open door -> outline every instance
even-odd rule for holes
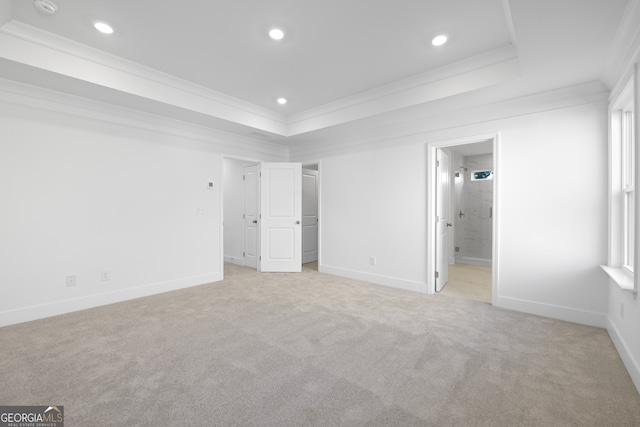
[[[450,213],[450,175],[449,156],[441,149],[437,149],[436,194],[436,277],[436,292],[440,292],[448,281],[449,228],[452,226],[452,219]]]
[[[260,257],[258,263],[258,270],[262,272],[301,272],[302,236],[301,214],[302,210],[302,168],[300,163],[261,163],[259,166],[260,180]]]

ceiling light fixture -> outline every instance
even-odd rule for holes
[[[277,99],[278,104],[283,105],[287,103],[287,99],[285,98],[281,97]]]
[[[57,5],[51,0],[34,0],[34,6],[40,11],[46,14],[50,15],[56,12],[57,8]]]
[[[284,31],[278,28],[274,28],[270,30],[269,31],[269,36],[274,40],[279,40],[283,39],[285,34]]]
[[[432,44],[435,46],[441,46],[445,44],[447,42],[448,38],[446,35],[438,35],[432,39]]]
[[[99,31],[104,34],[113,34],[114,30],[112,26],[104,22],[98,21],[97,21],[93,23],[95,29]]]

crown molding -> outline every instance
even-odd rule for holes
[[[609,93],[602,82],[595,81],[538,93],[502,98],[498,97],[489,102],[482,101],[476,98],[485,98],[480,94],[463,94],[456,104],[468,106],[443,112],[439,108],[430,106],[416,106],[418,113],[410,120],[400,122],[384,123],[374,127],[366,126],[366,133],[359,128],[339,135],[328,135],[323,138],[299,142],[290,146],[290,160],[304,162],[314,159],[391,146],[449,139],[466,133],[465,129],[475,129],[467,132],[471,135],[482,133],[476,129],[500,129],[499,121],[557,110],[596,104],[606,106]]]
[[[439,81],[454,76],[479,69],[483,67],[516,58],[517,54],[512,46],[507,46],[445,66],[398,81],[369,90],[346,98],[289,116],[289,124],[294,123],[325,115],[335,111],[342,110],[396,93],[405,91]]]
[[[283,115],[192,83],[56,35],[12,19],[0,28],[0,57],[19,63],[150,100],[255,129],[282,137],[287,137],[423,103],[492,85],[521,75],[514,46],[509,46],[393,83],[350,97],[287,117]]]
[[[516,78],[520,76],[519,62],[514,46],[506,46],[501,48],[446,66],[392,83],[303,112],[290,116],[288,123],[291,136],[412,106],[482,88]]]
[[[282,115],[229,96],[124,59],[36,28],[17,21],[13,20],[0,27],[0,56],[6,59],[135,95],[226,120],[275,134],[288,135],[286,118]]]
[[[512,13],[511,11],[510,0],[502,0],[503,9],[505,17],[505,21],[507,26],[511,41],[512,45],[515,47],[517,46],[517,42],[515,32],[515,26],[514,26]]]
[[[640,27],[638,24],[640,21],[640,0],[630,0],[624,13],[613,40],[610,54],[601,77],[604,82],[611,91],[611,99],[616,98],[632,74],[634,62],[640,61]]]
[[[288,158],[288,149],[283,145],[195,124],[160,116],[147,112],[115,105],[14,81],[0,78],[0,108],[6,106],[17,115],[21,107],[30,118],[36,110],[56,117],[63,116],[143,132],[152,133],[155,137],[184,139],[204,144],[222,153],[241,155],[252,153],[259,158],[280,161]]]

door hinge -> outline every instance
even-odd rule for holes
[[[243,253],[243,257],[246,257],[246,255],[244,251]]]
[[[439,167],[440,165],[440,161],[437,160],[436,163],[436,167]]]
[[[243,175],[243,181],[246,180],[246,176]]]
[[[246,219],[246,215],[244,213],[243,215],[243,219]]]
[[[261,261],[261,256],[259,256],[259,261]]]
[[[436,271],[435,274],[435,278],[438,279],[439,277],[439,272]]]

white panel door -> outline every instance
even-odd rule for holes
[[[450,213],[450,171],[448,155],[442,149],[437,149],[436,192],[436,281],[436,292],[441,291],[448,281],[448,267],[449,241],[448,230],[452,223],[452,219]]]
[[[318,171],[309,169],[302,169],[302,264],[313,262],[318,260]]]
[[[300,163],[260,163],[260,251],[258,269],[262,272],[301,272],[301,238],[302,234],[301,219],[302,172]]]
[[[257,268],[258,252],[258,216],[259,212],[258,205],[258,169],[256,165],[245,166],[244,171],[244,212],[243,216],[244,226],[244,231],[243,235],[244,243],[243,250],[244,254],[244,265],[250,267]]]

